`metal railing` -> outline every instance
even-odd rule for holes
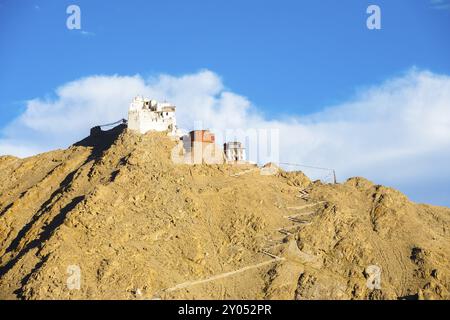
[[[319,170],[328,172],[328,174],[321,176],[318,180],[326,181],[327,179],[331,179],[335,185],[337,182],[336,173],[335,169],[331,168],[313,166],[309,165],[298,164],[292,163],[281,162],[278,164],[286,166],[300,167],[310,169]]]

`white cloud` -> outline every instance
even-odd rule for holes
[[[450,9],[450,2],[447,0],[430,0],[431,7],[435,9],[441,10],[445,10]]]
[[[79,32],[84,36],[94,36],[97,35],[93,32],[82,30]]]
[[[54,98],[38,98],[27,102],[26,111],[3,131],[4,138],[0,140],[0,154],[11,153],[22,156],[58,147],[64,147],[84,137],[92,126],[126,118],[127,107],[132,97],[139,94],[161,100],[167,99],[177,105],[177,119],[182,128],[191,129],[196,121],[201,120],[205,126],[217,131],[236,128],[278,128],[280,132],[280,159],[285,162],[302,163],[336,168],[339,179],[360,175],[376,181],[409,190],[415,199],[433,201],[431,192],[425,200],[421,183],[440,184],[450,179],[450,169],[448,165],[450,158],[450,77],[425,71],[412,70],[402,76],[361,91],[346,103],[329,107],[318,113],[286,119],[265,119],[257,108],[247,98],[227,90],[219,76],[211,71],[205,70],[196,73],[181,76],[161,75],[146,80],[139,76],[92,76],[68,83],[57,89]],[[450,186],[444,192],[450,197]]]

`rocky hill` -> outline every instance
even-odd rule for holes
[[[352,178],[342,184],[326,184],[311,181],[300,172],[285,172],[274,167],[261,169],[250,165],[176,165],[171,160],[171,153],[175,143],[163,134],[134,135],[121,126],[99,137],[89,137],[65,150],[58,150],[23,159],[7,156],[0,159],[0,299],[204,299],[450,299],[450,209],[413,203],[398,191],[372,183],[362,178]],[[69,287],[68,282],[74,275],[74,270],[79,270],[80,288]]]

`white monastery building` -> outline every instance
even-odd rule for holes
[[[176,107],[170,103],[164,102],[157,102],[156,100],[146,99],[140,96],[134,98],[129,107],[128,114],[128,129],[143,134],[149,131],[168,131],[170,135],[174,136],[179,134],[176,124],[176,118],[175,113]]]
[[[223,149],[218,147],[215,143],[215,134],[207,130],[195,130],[184,136],[181,131],[177,128],[175,112],[176,108],[173,104],[165,102],[158,102],[158,101],[137,96],[132,101],[128,110],[128,121],[122,120],[118,122],[126,123],[129,130],[142,134],[152,131],[167,131],[169,135],[181,141],[186,144],[183,148],[183,154],[186,156],[187,162],[192,164],[201,163],[215,164],[222,163],[234,163],[232,164],[246,163],[246,152],[241,142],[235,141],[224,143]],[[98,126],[91,129],[91,134],[98,134],[102,132],[101,127],[112,125],[117,123],[102,126]]]

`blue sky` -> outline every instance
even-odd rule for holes
[[[450,75],[450,6],[447,0],[372,0],[269,1],[203,0],[181,1],[104,1],[96,0],[80,1],[0,0],[0,138],[11,135],[11,125],[26,112],[31,99],[51,100],[58,98],[57,88],[76,80],[95,75],[140,76],[144,79],[162,74],[178,77],[210,69],[214,74],[209,79],[220,82],[218,92],[229,91],[249,99],[264,119],[272,120],[310,116],[355,100],[361,92],[384,84],[391,79],[406,77],[414,70],[430,72],[428,80]],[[397,184],[381,174],[371,176],[370,172],[380,171],[382,167],[371,170],[355,170],[354,174],[367,174],[370,178],[399,187],[415,200],[450,205],[450,187],[442,179],[436,198],[422,190],[424,179],[415,180],[410,176]],[[368,30],[366,26],[366,8],[371,4],[379,5],[382,13],[382,30]],[[81,31],[66,29],[66,9],[71,3],[81,7]],[[311,161],[315,164],[333,166],[332,160],[321,158],[313,159],[306,156],[298,160]],[[447,153],[433,155],[441,159]],[[48,148],[60,145],[49,143]]]
[[[436,10],[427,0],[365,1],[358,0],[282,1],[245,1],[237,0],[217,1],[203,0],[181,1],[60,1],[1,0],[0,5],[0,56],[0,126],[4,124],[20,112],[20,101],[50,92],[62,83],[91,74],[145,74],[159,73],[182,74],[204,68],[213,70],[222,76],[229,87],[247,96],[271,116],[294,113],[304,114],[346,99],[356,88],[372,84],[416,66],[443,73],[450,73],[450,10]],[[94,34],[89,36],[65,28],[68,4],[79,4],[82,14],[82,29]],[[372,32],[366,28],[366,7],[373,2],[382,8],[382,30]]]

